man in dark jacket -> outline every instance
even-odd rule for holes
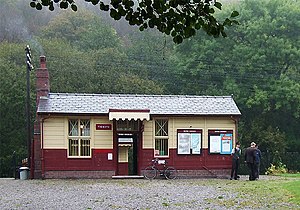
[[[259,179],[260,169],[261,156],[261,152],[258,147],[258,145],[256,145],[255,150],[255,178],[258,179]]]
[[[232,154],[232,165],[231,176],[230,180],[235,179],[233,180],[237,180],[239,178],[238,173],[238,171],[240,163],[240,159],[241,153],[240,144],[238,141],[236,144],[236,147],[232,149],[231,156]]]
[[[246,162],[249,169],[249,180],[252,181],[256,179],[255,160],[255,155],[256,147],[255,149],[256,144],[253,142],[252,142],[250,147],[247,148],[245,152],[245,162]]]

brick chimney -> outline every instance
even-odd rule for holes
[[[41,124],[43,120],[43,116],[41,116],[36,113],[36,117],[34,125],[34,134],[31,155],[32,153],[31,172],[31,178],[40,179],[38,178],[43,178],[42,171],[42,161],[43,155],[42,157],[41,142],[42,137],[41,134]],[[47,97],[50,91],[49,74],[48,70],[46,66],[46,57],[44,56],[40,56],[40,66],[36,71],[36,107],[38,108],[39,103],[42,96]]]
[[[39,101],[41,96],[45,96],[47,97],[50,91],[49,74],[48,70],[46,66],[46,57],[44,56],[40,56],[40,68],[37,69],[36,74],[36,88],[37,94],[36,103],[38,107]]]

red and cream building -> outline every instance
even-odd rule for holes
[[[42,56],[40,60],[41,64],[36,73],[37,79],[37,116],[35,124],[31,173],[32,178],[109,178],[120,175],[142,175],[142,170],[151,163],[152,159],[156,157],[167,161],[169,165],[175,167],[181,177],[218,177],[229,176],[231,167],[231,159],[230,152],[237,138],[237,123],[241,114],[236,104],[231,96],[198,96],[176,95],[141,95],[119,94],[50,93],[49,73],[46,66],[46,59]]]

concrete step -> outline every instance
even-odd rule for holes
[[[144,177],[145,176],[133,175],[115,175],[117,176],[112,176],[112,179],[143,179]]]

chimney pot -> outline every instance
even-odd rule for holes
[[[41,57],[40,55],[40,68],[46,68],[46,57],[42,55]]]

